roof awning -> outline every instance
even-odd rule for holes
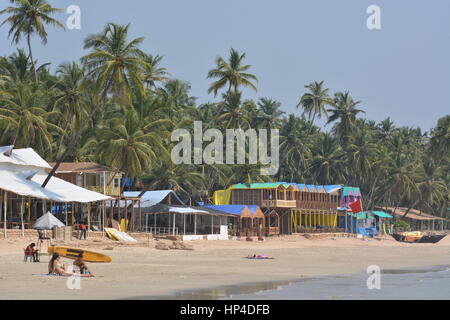
[[[388,214],[383,211],[369,211],[373,214],[376,215],[381,218],[392,218],[394,217]]]
[[[20,196],[36,198],[58,202],[68,202],[87,203],[107,200],[111,199],[111,197],[95,192],[83,188],[70,183],[56,177],[52,177],[45,188],[40,187],[48,175],[44,173],[32,172],[18,172],[6,170],[0,170],[0,189],[20,195]]]
[[[209,214],[209,212],[208,211],[195,208],[187,206],[173,206],[162,204],[157,204],[152,206],[141,208],[142,215],[143,214],[168,213],[190,214]]]

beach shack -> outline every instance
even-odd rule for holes
[[[380,209],[382,209],[394,216],[394,220],[401,220],[405,221],[410,224],[411,229],[417,231],[440,231],[448,229],[449,224],[449,220],[441,217],[435,216],[417,209],[412,208],[398,207],[384,207]]]
[[[0,203],[1,215],[0,222],[4,228],[3,236],[7,238],[9,230],[12,235],[15,230],[21,230],[21,235],[25,236],[25,230],[30,229],[33,223],[40,217],[50,211],[66,225],[74,225],[76,216],[82,217],[84,222],[88,225],[88,231],[93,224],[100,228],[104,226],[105,216],[105,201],[109,200],[111,197],[83,188],[56,177],[52,177],[45,188],[41,187],[51,166],[31,148],[16,149],[12,146],[0,147]],[[97,204],[96,210],[92,210],[93,204]]]
[[[220,211],[235,217],[234,223],[231,224],[232,228],[231,233],[238,236],[265,236],[267,231],[265,225],[265,221],[266,217],[259,207],[255,205],[204,205],[203,207]]]
[[[228,239],[228,226],[227,219],[230,215],[225,214],[222,212],[214,212],[205,208],[185,205],[179,196],[172,190],[155,190],[143,192],[137,191],[124,192],[124,196],[138,199],[141,201],[133,206],[139,206],[139,211],[142,217],[137,223],[131,222],[139,226],[139,231],[148,232],[158,236],[167,236],[165,235],[180,236],[186,240],[203,239],[203,236],[216,239]],[[127,213],[131,218],[132,203],[127,208]],[[124,200],[122,200],[120,206],[125,207]]]
[[[281,182],[273,182],[269,183],[236,184],[231,186],[226,190],[219,190],[214,193],[213,199],[213,203],[217,205],[224,205],[228,204],[237,205],[256,205],[261,208],[266,217],[267,225],[270,235],[279,234],[287,234],[307,232],[335,232],[339,231],[337,224],[337,218],[339,214],[337,210],[341,203],[341,191],[343,187],[340,185],[318,185]],[[352,188],[352,195],[355,193]]]

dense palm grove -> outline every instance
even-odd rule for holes
[[[52,73],[49,64],[40,65],[33,57],[30,38],[37,37],[45,44],[47,40],[46,26],[65,27],[51,16],[58,11],[44,0],[11,0],[11,6],[0,12],[4,17],[3,28],[8,28],[10,40],[17,44],[23,39],[28,45],[10,56],[0,57],[0,145],[14,144],[17,148],[32,147],[48,161],[92,161],[102,163],[122,172],[142,189],[157,189],[176,188],[181,194],[202,200],[214,190],[221,189],[238,182],[283,181],[316,184],[341,184],[361,187],[364,197],[364,208],[387,205],[419,208],[436,215],[447,216],[450,182],[450,114],[438,120],[435,128],[427,134],[418,128],[398,127],[388,118],[378,123],[364,118],[363,103],[352,97],[348,91],[331,93],[323,81],[312,81],[299,93],[298,114],[285,114],[281,109],[281,104],[272,98],[262,97],[256,101],[244,98],[243,88],[256,90],[257,78],[252,73],[245,54],[231,49],[228,55],[211,61],[211,69],[206,76],[211,80],[210,95],[221,98],[219,102],[202,103],[190,95],[190,83],[173,78],[163,65],[162,57],[143,52],[140,48],[144,38],[129,38],[129,25],[107,24],[103,30],[85,39],[84,48],[90,52],[75,62],[59,64]],[[280,170],[276,176],[261,176],[258,165],[174,165],[170,158],[172,131],[179,128],[193,129],[193,121],[203,121],[205,127],[224,129],[231,128],[280,129]],[[319,118],[326,119],[327,124],[323,129],[314,123]]]

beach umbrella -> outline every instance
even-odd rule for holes
[[[42,230],[51,230],[55,228],[65,227],[65,224],[55,217],[52,213],[48,212],[42,216],[38,219],[36,221],[33,225],[32,227],[33,229]]]

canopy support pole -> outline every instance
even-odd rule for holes
[[[136,201],[138,201],[138,225],[139,231],[142,231],[142,218],[141,207],[141,203],[140,199]]]
[[[4,237],[6,240],[7,236],[7,192],[5,191],[3,192],[4,200]]]
[[[213,229],[214,217],[215,216],[211,215],[211,234],[214,234]]]
[[[187,234],[186,233],[186,214],[183,214],[183,235]]]
[[[29,196],[27,203],[28,204],[27,209],[27,223],[30,223],[31,221],[31,199]]]
[[[22,239],[25,235],[24,230],[24,222],[25,206],[25,202],[24,197],[22,197],[21,202],[21,223]]]
[[[103,232],[102,236],[105,237],[106,235],[105,229],[106,225],[106,215],[107,217],[106,208],[106,201],[103,201],[103,212],[102,216],[103,220],[102,225],[102,234]]]
[[[145,227],[146,225],[145,229],[145,232],[148,232],[148,213],[146,216],[146,222]]]
[[[135,204],[135,200],[132,200],[132,230],[134,233],[135,229],[135,207],[134,209]]]
[[[194,215],[194,233],[196,236],[197,232],[197,226],[196,219],[197,215],[195,213]]]
[[[175,225],[176,219],[176,215],[174,212],[173,217],[173,234],[175,237]]]
[[[88,228],[87,233],[87,237],[89,237],[91,226],[91,203],[88,203],[87,206],[87,212],[88,210],[87,215],[88,213],[87,220]]]

